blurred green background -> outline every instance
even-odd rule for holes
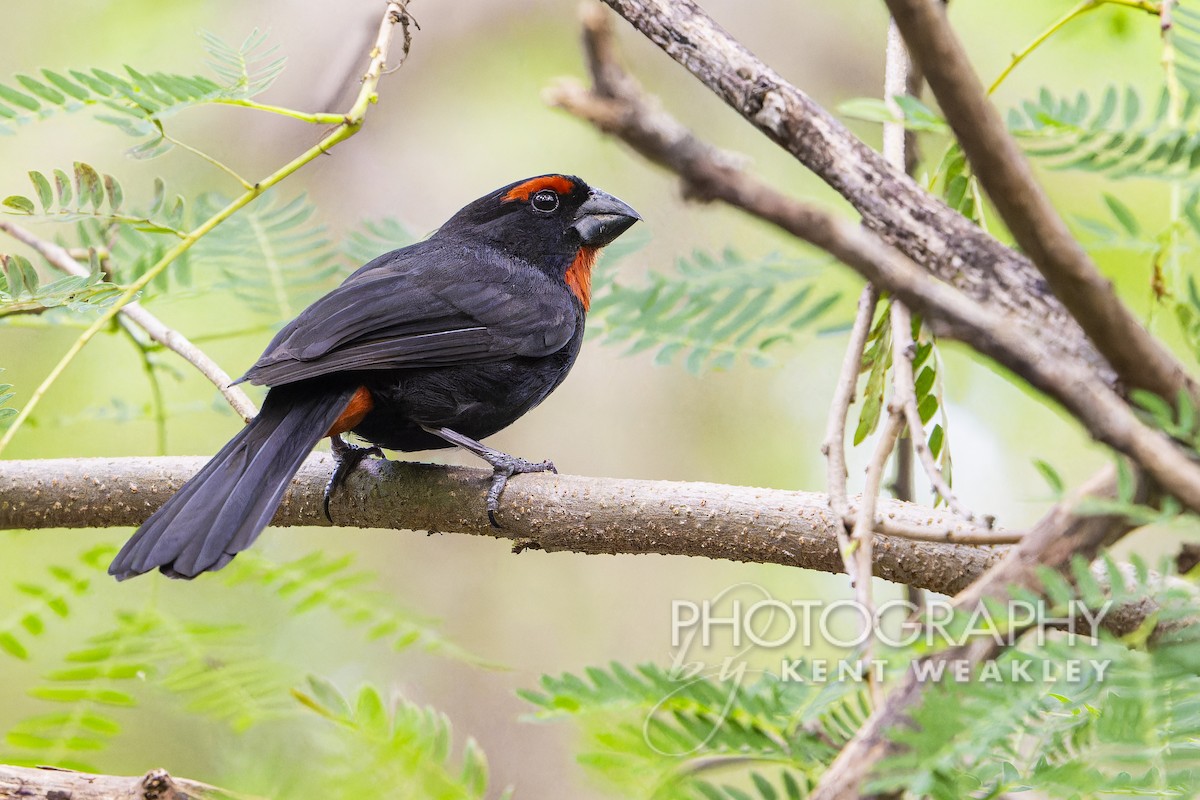
[[[326,674],[348,690],[366,679],[448,712],[460,734],[474,735],[490,758],[495,785],[516,784],[520,796],[602,796],[572,759],[573,729],[521,720],[529,708],[512,693],[541,676],[609,662],[669,661],[671,600],[711,598],[733,583],[754,582],[781,598],[850,596],[846,579],[769,567],[651,556],[593,557],[532,552],[513,557],[504,541],[406,532],[269,530],[256,546],[269,557],[286,560],[314,548],[357,553],[399,605],[438,619],[446,635],[504,670],[485,669],[421,653],[391,653],[319,614],[290,622],[279,608],[255,608],[256,595],[207,577],[190,584],[148,578],[100,587],[83,613],[105,625],[109,606],[157,602],[211,622],[253,621],[265,651],[305,672]],[[408,64],[385,79],[363,132],[274,190],[281,199],[307,191],[336,238],[368,219],[395,216],[423,236],[470,199],[520,177],[551,171],[576,173],[641,211],[649,244],[619,263],[623,281],[670,268],[679,257],[731,247],[747,258],[811,256],[786,236],[723,208],[684,204],[672,179],[583,124],[544,106],[539,93],[560,76],[582,76],[576,6],[570,2],[464,0],[453,3],[414,2],[419,25]],[[489,443],[533,459],[552,458],[564,473],[700,481],[823,491],[823,464],[818,448],[846,335],[833,330],[775,350],[775,366],[693,374],[590,339],[570,379],[541,407]],[[382,5],[375,2],[53,1],[6,6],[0,80],[45,66],[203,72],[200,29],[237,43],[255,28],[267,30],[290,64],[263,101],[312,111],[344,109],[353,97]],[[1048,459],[1072,483],[1106,459],[1071,422],[953,344],[942,349],[956,488],[967,505],[1014,529],[1034,520],[1052,499],[1031,460]],[[886,18],[881,2],[712,2],[706,9],[776,69],[825,105],[880,93]],[[15,458],[148,455],[156,450],[147,383],[134,349],[118,336],[96,340],[51,391],[5,456]],[[305,751],[283,724],[236,735],[217,725],[178,731],[183,715],[151,702],[124,717],[125,734],[98,760],[108,772],[140,773],[152,767],[262,794],[288,783],[263,760]],[[56,116],[0,140],[0,194],[29,193],[26,170],[48,171],[80,159],[120,178],[132,203],[147,203],[155,174],[185,195],[232,187],[227,177],[180,149],[146,163],[122,157],[131,140],[84,114]],[[998,96],[1001,106],[1031,96],[1045,83],[1063,92],[1129,82],[1155,86],[1159,71],[1156,22],[1129,12],[1104,10],[1087,17],[1017,70]],[[712,142],[749,155],[754,171],[796,196],[844,209],[834,194],[757,134],[667,58],[618,21],[619,38],[630,69],[678,116]],[[316,140],[311,126],[235,108],[202,107],[172,118],[169,130],[251,176],[263,175]],[[261,326],[260,333],[213,341],[206,350],[235,376],[251,364],[280,320],[257,313],[212,285],[200,261],[191,264],[199,290],[156,298],[151,310],[190,337]],[[1070,3],[1027,0],[998,4],[970,0],[953,4],[954,16],[986,81]],[[164,385],[170,410],[167,447],[175,454],[211,454],[239,426],[210,385],[183,365]],[[80,329],[41,322],[0,327],[0,364],[21,405]],[[4,533],[0,579],[7,583],[98,542],[121,543],[129,530]],[[0,661],[0,730],[39,708],[25,692],[47,665],[36,651],[30,662]],[[1056,202],[1069,214],[1098,214],[1100,179],[1051,172],[1046,178]],[[1101,261],[1138,309],[1149,312],[1150,293],[1147,259],[1101,252]],[[820,285],[843,292],[826,325],[848,323],[860,283],[845,267],[830,266]],[[1119,188],[1123,199],[1149,220],[1167,208],[1164,184],[1128,182]],[[47,634],[43,652],[69,647],[77,627]],[[851,452],[851,488],[861,485],[866,446]],[[1144,551],[1164,547],[1161,536],[1143,533],[1130,544]],[[877,126],[850,122],[856,133],[877,144]],[[439,452],[436,459],[476,465],[470,458]]]

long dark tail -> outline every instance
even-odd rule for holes
[[[202,572],[223,568],[236,554],[251,545],[272,518],[292,477],[318,441],[323,437],[346,408],[355,390],[324,387],[315,392],[311,386],[284,386],[271,389],[260,413],[136,531],[111,564],[107,572],[122,581],[157,568],[169,577],[191,579]]]

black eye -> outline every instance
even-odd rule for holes
[[[538,211],[545,213],[549,213],[555,211],[559,205],[559,197],[557,193],[552,190],[544,189],[533,194],[530,200],[532,207]]]

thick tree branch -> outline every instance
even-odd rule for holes
[[[238,387],[229,385],[233,380],[222,368],[182,334],[168,327],[135,300],[120,308],[120,313],[127,319],[145,330],[152,340],[174,352],[193,365],[203,375],[218,388],[235,411],[247,422],[256,415],[257,409],[247,395]],[[0,219],[0,230],[27,245],[44,257],[51,265],[66,273],[78,276],[87,276],[90,272],[66,250],[55,243],[42,239],[26,229],[9,221]]]
[[[1014,237],[1125,385],[1152,391],[1174,403],[1181,389],[1200,399],[1197,388],[1180,363],[1136,319],[1067,228],[1036,179],[1026,158],[1006,129],[998,111],[991,104],[947,18],[944,5],[928,0],[885,0],[922,70],[976,175]]]
[[[932,277],[911,262],[864,239],[859,265],[870,280],[894,293],[914,311],[921,313],[938,334],[961,341],[1009,368],[1044,393],[1060,402],[1096,439],[1127,455],[1163,488],[1193,510],[1200,511],[1200,466],[1177,444],[1160,431],[1147,428],[1116,393],[1101,383],[1089,368],[1075,362],[1057,361],[1038,341],[1013,328],[1009,319]],[[846,234],[860,231],[856,226],[830,218],[829,224],[847,227]]]
[[[623,139],[648,158],[677,172],[688,186],[708,197],[718,197],[773,223],[834,255],[880,288],[891,291],[914,311],[921,313],[937,333],[963,342],[1007,367],[1064,406],[1084,425],[1093,437],[1130,457],[1165,488],[1193,510],[1200,510],[1200,467],[1177,445],[1161,433],[1147,428],[1116,393],[1103,384],[1091,362],[1064,354],[1050,318],[1031,319],[976,300],[969,293],[937,279],[868,230],[849,221],[779,194],[742,172],[663,111],[653,107],[627,78],[618,87],[619,97],[602,97],[570,84],[559,85],[549,99]],[[689,2],[681,2],[680,7],[696,8]]]
[[[1007,247],[922,189],[914,180],[889,166],[882,156],[850,133],[822,107],[757,58],[719,26],[693,0],[603,0],[608,5],[766,135],[834,188],[857,209],[866,225],[917,263],[978,301],[997,306],[1032,328],[1042,327],[1057,356],[1089,363],[1107,379],[1114,377],[1110,369],[1025,256]],[[692,147],[672,157],[684,163],[697,154]],[[702,191],[708,183],[697,181],[690,185]],[[776,221],[782,210],[766,218]],[[678,137],[678,144],[687,144],[686,138]]]
[[[127,777],[93,774],[45,767],[31,768],[0,765],[0,800],[240,800],[250,800],[245,796],[236,794],[202,783],[173,777],[161,769],[152,770],[143,776]]]
[[[565,475],[524,475],[511,481],[501,501],[501,531],[490,527],[482,500],[491,476],[484,470],[371,460],[352,474],[332,505],[333,518],[341,525],[463,533],[512,539],[519,547],[596,554],[645,553],[695,556],[784,565],[837,573],[844,570],[836,536],[845,524],[831,511],[825,494],[694,483],[591,478]],[[138,525],[205,463],[201,457],[0,461],[0,529],[76,528]],[[881,499],[876,520],[874,572],[878,577],[947,594],[960,592],[999,557],[1003,550],[942,542],[924,542],[886,534],[889,530],[912,528],[947,537],[970,536],[973,531],[950,512]],[[294,479],[273,525],[328,525],[321,510],[323,489],[334,464],[324,454],[311,456]]]

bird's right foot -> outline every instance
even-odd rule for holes
[[[323,503],[323,508],[326,518],[333,523],[330,511],[330,502],[335,491],[343,485],[347,477],[359,464],[365,458],[372,455],[383,458],[384,454],[378,446],[361,447],[347,443],[338,435],[330,436],[332,454],[337,465],[324,490]]]

